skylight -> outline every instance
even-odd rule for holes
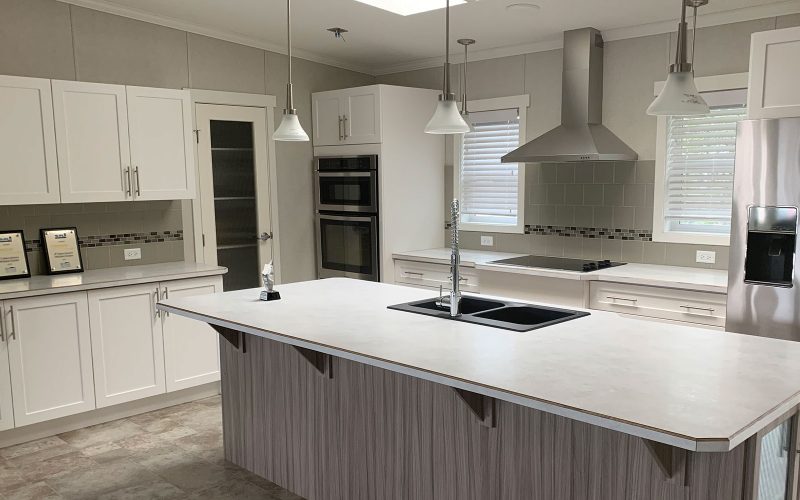
[[[356,0],[356,1],[394,13],[399,15],[406,16],[439,9],[444,9],[446,5],[446,0]],[[450,5],[453,6],[466,3],[466,0],[450,0]]]

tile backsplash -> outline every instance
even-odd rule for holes
[[[527,234],[514,234],[462,231],[460,239],[463,248],[591,259],[607,259],[629,262],[726,269],[728,260],[728,247],[707,245],[672,244],[652,241],[655,168],[655,161],[631,162],[593,162],[560,164],[552,163],[532,164],[526,165],[526,204],[524,218]],[[696,250],[716,251],[716,264],[695,263]],[[490,247],[480,245],[480,234],[494,236],[494,245]]]
[[[153,201],[145,202],[94,203],[46,205],[0,206],[0,229],[23,229],[32,274],[44,274],[44,261],[39,234],[41,228],[65,226],[77,227],[85,270],[92,269],[171,262],[184,260],[184,251],[181,206],[180,201]],[[124,261],[124,250],[128,248],[140,248],[143,257],[139,260]]]

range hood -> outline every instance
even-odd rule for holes
[[[603,40],[599,31],[592,27],[564,32],[562,96],[562,122],[559,126],[502,157],[501,162],[508,163],[601,161],[630,161],[638,159],[638,154],[602,124],[603,76]]]

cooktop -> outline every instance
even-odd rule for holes
[[[607,260],[587,260],[568,258],[540,256],[536,255],[529,255],[524,256],[488,262],[491,264],[495,264],[526,267],[531,267],[582,272],[590,272],[602,269],[624,265],[626,263],[614,262]]]

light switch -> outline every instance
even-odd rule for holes
[[[482,235],[480,239],[480,242],[482,246],[492,246],[494,245],[493,240],[493,236]]]
[[[128,249],[124,249],[124,260],[128,261],[129,260],[141,260],[141,248],[130,248]]]
[[[696,263],[713,264],[716,262],[716,251],[696,251]]]

